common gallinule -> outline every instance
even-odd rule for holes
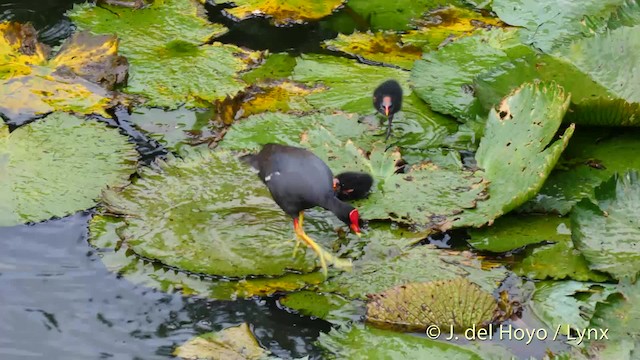
[[[384,82],[375,89],[373,95],[373,104],[376,110],[387,117],[388,121],[388,126],[386,134],[385,141],[390,137],[392,128],[392,121],[395,114],[396,113],[401,110],[403,94],[400,84],[395,80],[391,79]]]
[[[344,201],[361,199],[365,197],[369,192],[373,183],[373,179],[372,176],[366,173],[356,172],[345,172],[337,175],[334,179],[334,189],[338,198]]]
[[[239,158],[259,171],[258,175],[268,188],[273,198],[283,211],[293,218],[294,230],[298,238],[297,249],[300,239],[304,242],[318,254],[325,278],[327,274],[327,262],[339,268],[347,268],[351,266],[351,261],[337,258],[325,250],[307,235],[303,229],[304,210],[317,206],[322,207],[332,212],[358,235],[360,234],[360,217],[357,209],[337,198],[334,188],[334,177],[328,166],[318,157],[306,149],[290,146],[270,143],[263,146],[260,153],[245,155]]]

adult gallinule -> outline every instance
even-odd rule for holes
[[[334,190],[334,177],[328,166],[319,158],[308,150],[301,148],[271,143],[264,145],[260,153],[241,156],[241,159],[259,171],[259,177],[267,186],[274,200],[283,210],[287,214],[293,218],[294,230],[298,238],[297,249],[300,239],[317,253],[325,276],[327,275],[327,262],[339,268],[347,268],[351,266],[351,261],[337,258],[325,250],[307,235],[303,229],[304,210],[317,206],[322,207],[332,212],[358,235],[360,234],[360,220],[358,211],[352,206],[338,199]]]
[[[392,79],[384,82],[375,89],[373,95],[373,105],[376,110],[387,117],[388,121],[388,126],[386,134],[385,141],[390,137],[392,128],[392,121],[395,113],[401,110],[403,93],[401,86],[397,81]]]

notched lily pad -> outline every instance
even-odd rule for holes
[[[339,51],[360,58],[379,63],[390,64],[398,66],[405,69],[411,69],[413,63],[421,57],[422,52],[421,48],[411,45],[404,45],[399,34],[392,32],[378,32],[374,33],[370,32],[355,32],[349,35],[338,34],[337,38],[325,41],[324,46],[330,50],[335,51]]]
[[[640,237],[640,182],[637,171],[631,171],[623,175],[613,177],[596,188],[596,204],[585,198],[575,206],[571,213],[572,227],[572,237],[576,248],[582,252],[588,261],[591,269],[610,273],[615,279],[629,278],[634,281],[640,272],[640,245],[637,241]]]
[[[23,126],[10,133],[7,125],[0,125],[0,226],[10,226],[28,222],[36,222],[55,217],[60,217],[95,206],[103,188],[108,186],[117,187],[126,185],[129,181],[129,176],[135,171],[138,155],[133,144],[115,128],[109,128],[105,124],[92,121],[86,121],[65,113],[53,113],[45,118]]]
[[[131,64],[130,79],[125,91],[132,94],[142,95],[148,99],[146,105],[175,109],[179,106],[185,104],[189,107],[200,105],[200,101],[211,102],[229,95],[233,96],[247,86],[239,77],[239,73],[258,63],[262,55],[261,52],[248,51],[233,45],[214,42],[212,39],[223,34],[228,30],[221,25],[209,23],[204,16],[204,8],[194,0],[166,0],[155,2],[151,5],[142,9],[134,9],[110,6],[98,6],[88,3],[76,6],[67,14],[78,27],[102,34],[111,34],[116,30],[121,41],[120,48]]]
[[[476,285],[463,278],[422,283],[412,283],[404,284],[377,294],[370,294],[367,306],[366,321],[379,327],[400,329],[406,331],[422,331],[431,325],[437,325],[441,330],[461,332],[469,328],[480,328],[488,325],[493,321],[498,311],[498,305],[493,296]]]
[[[0,96],[3,100],[0,106],[0,113],[12,124],[19,125],[30,119],[57,110],[86,114],[95,113],[107,116],[105,109],[112,106],[114,101],[111,91],[116,85],[126,83],[128,68],[127,60],[118,54],[118,40],[114,35],[97,36],[84,32],[76,33],[64,42],[57,54],[52,59],[47,60],[49,52],[47,47],[39,43],[32,25],[5,22],[0,24],[0,56],[3,60],[0,70]]]
[[[291,271],[309,272],[315,269],[315,258],[310,251],[307,257],[299,253],[297,257],[292,257],[294,238],[291,219],[280,210],[254,172],[229,152],[195,151],[182,160],[172,159],[167,162],[158,161],[155,166],[143,169],[140,179],[124,189],[107,191],[103,195],[103,200],[110,213],[126,216],[126,225],[118,235],[139,255],[188,272],[222,276],[243,277],[250,275],[261,275],[270,276],[283,275]],[[333,226],[341,226],[332,214],[323,211],[320,216],[310,215],[306,217],[305,228],[310,236],[325,245],[338,239]]]
[[[558,140],[554,140],[569,104],[569,98],[556,83],[525,84],[504,99],[498,108],[491,110],[486,125],[485,132],[475,156],[479,167],[483,169],[485,179],[490,182],[488,189],[489,199],[478,203],[476,208],[465,211],[453,219],[453,227],[479,227],[518,207],[536,194],[555,165],[574,131],[573,125],[567,128]]]
[[[344,4],[345,0],[318,0],[314,1],[300,0],[233,0],[236,7],[225,9],[224,12],[236,20],[244,20],[251,17],[260,16],[270,18],[273,23],[277,26],[300,24],[317,20],[329,15]]]
[[[226,328],[218,332],[208,333],[194,337],[182,345],[176,348],[173,355],[186,360],[258,360],[267,358],[269,352],[260,347],[259,343],[253,335],[247,323],[244,323],[238,326]]]

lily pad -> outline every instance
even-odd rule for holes
[[[328,358],[345,359],[369,359],[373,358],[388,359],[404,358],[409,359],[467,359],[479,360],[483,358],[472,351],[447,342],[437,341],[421,337],[385,330],[366,327],[356,325],[349,328],[333,329],[327,334],[321,333],[319,343],[328,353]],[[443,333],[443,337],[448,335]]]
[[[606,300],[598,303],[594,314],[591,320],[589,328],[595,328],[599,337],[587,340],[589,344],[589,352],[594,353],[595,356],[613,356],[617,359],[634,359],[640,350],[640,282],[631,283],[625,282],[618,289],[618,293],[610,295]],[[602,331],[608,328],[607,338],[602,338]]]
[[[363,250],[363,254],[353,264],[353,271],[341,273],[323,283],[318,287],[317,291],[339,294],[350,299],[359,299],[366,300],[367,294],[378,293],[395,286],[413,282],[423,282],[452,279],[460,277],[466,277],[486,291],[493,292],[507,275],[505,269],[501,267],[484,270],[478,260],[469,254],[439,250],[427,245],[408,248],[409,244],[425,236],[405,231],[401,233],[372,229],[366,235],[367,243]]]
[[[411,45],[403,45],[399,34],[392,32],[378,32],[374,33],[370,32],[355,32],[349,35],[338,34],[337,38],[325,41],[324,46],[330,50],[335,51],[339,51],[360,58],[375,62],[395,65],[405,69],[411,69],[415,61],[421,58],[422,51],[421,48]]]
[[[364,218],[371,219],[391,219],[395,221],[418,226],[424,229],[434,228],[445,229],[450,225],[444,221],[466,209],[475,207],[478,200],[484,199],[484,192],[486,185],[482,178],[472,172],[455,169],[440,168],[432,164],[418,164],[403,173],[397,173],[401,157],[398,151],[384,151],[383,147],[376,143],[370,152],[357,147],[352,141],[342,142],[323,127],[307,133],[303,144],[326,162],[335,173],[347,171],[359,171],[371,174],[374,179],[374,188],[368,198],[356,203]]]
[[[269,296],[278,292],[293,291],[298,290],[310,284],[318,284],[324,280],[323,274],[318,272],[307,274],[289,274],[274,278],[256,278],[236,280],[220,279],[195,275],[169,268],[158,263],[149,261],[140,257],[122,241],[118,235],[126,226],[124,219],[110,216],[96,215],[91,220],[89,230],[90,234],[89,243],[96,248],[101,259],[107,268],[130,282],[157,289],[169,293],[179,292],[185,295],[197,295],[219,300],[233,300],[258,296]]]
[[[394,118],[394,137],[397,141],[398,146],[415,148],[436,147],[446,142],[446,137],[454,131],[457,124],[449,118],[435,112],[414,94],[409,86],[408,78],[409,72],[393,68],[365,65],[349,59],[323,55],[305,55],[299,58],[291,79],[310,85],[323,84],[328,90],[310,94],[306,99],[315,108],[321,110],[341,110],[363,114],[375,114],[376,110],[372,107],[372,95],[375,87],[384,81],[394,77],[403,87],[404,97],[402,109]],[[387,122],[381,115],[378,122]]]
[[[325,293],[323,294],[304,290],[288,294],[279,299],[279,303],[288,308],[307,316],[317,317],[335,324],[346,323],[350,321],[358,321],[364,312],[364,303],[360,301],[354,301],[335,294]]]
[[[613,177],[599,186],[595,192],[597,204],[585,199],[578,203],[571,212],[572,228],[572,236],[575,247],[582,252],[589,263],[591,269],[607,272],[617,279],[628,278],[635,279],[640,271],[640,246],[637,241],[640,236],[640,184],[637,173],[632,171],[622,175]]]
[[[544,241],[555,242],[563,241],[570,238],[569,220],[555,216],[526,216],[506,215],[496,220],[491,226],[478,229],[471,228],[468,231],[471,238],[467,242],[476,249],[500,253],[510,251],[532,244],[540,243]]]
[[[115,129],[94,121],[85,121],[66,113],[53,113],[46,118],[25,125],[10,133],[7,125],[0,125],[0,188],[0,226],[9,226],[29,222],[36,222],[55,217],[60,217],[95,206],[102,190],[108,186],[117,187],[126,185],[129,181],[129,177],[135,170],[138,155],[133,145]]]
[[[37,41],[37,34],[31,25],[5,22],[0,24],[0,59],[4,60],[0,68],[0,96],[3,100],[0,106],[0,111],[10,124],[20,125],[29,120],[57,110],[86,114],[95,113],[107,116],[104,110],[112,105],[113,95],[109,90],[126,80],[128,67],[126,59],[118,55],[118,42],[115,36],[94,36],[83,32],[75,34],[65,41],[55,57],[47,61],[49,53],[48,48]]]
[[[573,125],[566,129],[558,140],[554,140],[569,104],[569,99],[560,86],[554,83],[546,84],[525,84],[503,100],[498,109],[491,110],[476,156],[478,166],[484,170],[484,178],[490,182],[488,189],[489,199],[478,203],[476,208],[467,210],[453,220],[453,227],[481,226],[518,207],[536,194],[555,165],[574,131]]]
[[[590,269],[588,262],[580,251],[576,250],[571,240],[570,236],[563,236],[561,240],[553,244],[538,246],[531,249],[527,249],[523,258],[510,267],[513,272],[529,279],[541,280],[550,279],[558,280],[565,279],[571,279],[579,281],[594,281],[598,282],[609,281],[611,278],[604,273],[596,271]]]
[[[126,216],[127,225],[120,234],[134,252],[142,256],[188,272],[222,276],[243,277],[250,275],[282,276],[290,271],[309,272],[315,268],[314,255],[292,257],[294,242],[292,222],[275,203],[254,172],[228,152],[197,151],[181,160],[173,159],[166,163],[159,160],[155,167],[142,170],[140,178],[125,189],[106,191],[102,197],[110,213]],[[333,228],[341,222],[327,211],[322,218],[311,214],[305,223],[308,234],[322,244],[338,239]]]
[[[194,112],[183,108],[171,111],[155,108],[135,108],[131,114],[130,121],[173,152],[180,153],[182,148],[187,145],[195,145],[204,142],[210,137],[215,136],[210,129],[209,122],[212,116],[212,111],[202,111]]]
[[[412,28],[412,20],[421,17],[423,13],[444,6],[451,5],[464,6],[463,0],[404,0],[395,1],[375,0],[349,0],[347,6],[349,11],[343,11],[329,20],[334,26],[340,24],[344,27],[345,23],[361,28],[366,28],[374,31],[381,30],[408,30]],[[349,33],[348,29],[341,29],[343,33]]]
[[[569,46],[558,51],[562,58],[573,64],[579,69],[590,76],[599,84],[609,90],[618,97],[632,103],[640,103],[640,70],[637,65],[640,61],[640,25],[632,27],[623,27],[589,38],[577,40]],[[615,66],[611,66],[610,59],[616,58]]]
[[[236,7],[225,9],[224,12],[236,20],[244,20],[248,18],[259,16],[270,18],[273,24],[277,26],[299,24],[317,20],[329,15],[337,9],[342,6],[345,0],[323,0],[317,1],[295,0],[276,1],[272,0],[232,0]]]
[[[521,32],[523,41],[527,44],[531,44],[547,53],[554,48],[565,44],[573,39],[589,35],[594,29],[590,28],[585,20],[589,18],[601,18],[608,19],[615,15],[620,8],[624,6],[626,0],[589,0],[578,2],[568,2],[559,7],[557,2],[552,0],[531,1],[517,0],[493,0],[492,10],[505,22],[511,25],[526,28]]]
[[[246,72],[241,75],[242,79],[248,83],[254,84],[266,81],[271,81],[286,78],[290,76],[296,64],[296,58],[290,54],[286,53],[277,53],[273,54],[268,54],[261,65]]]
[[[489,31],[480,30],[470,36],[459,39],[445,46],[440,51],[424,53],[422,60],[416,62],[411,72],[411,78],[416,94],[425,101],[436,111],[453,116],[464,122],[479,117],[484,118],[487,114],[474,97],[473,81],[475,77],[492,68],[504,62],[520,57],[533,52],[530,48],[520,43],[517,29],[494,29]]]
[[[261,347],[249,328],[248,324],[244,323],[238,326],[226,328],[218,332],[208,333],[195,337],[175,349],[173,355],[186,360],[254,360],[265,359],[269,353]]]
[[[403,43],[421,48],[425,51],[437,49],[456,39],[470,35],[480,28],[489,29],[495,27],[505,27],[506,25],[499,19],[473,9],[450,6],[439,8],[427,13],[422,17],[413,21],[417,29],[408,31],[401,36]]]
[[[351,114],[340,114],[328,115],[317,113],[311,113],[306,115],[290,114],[274,112],[276,113],[266,113],[250,116],[231,127],[224,139],[219,145],[221,149],[240,150],[248,150],[255,151],[260,149],[263,144],[270,143],[280,143],[299,147],[304,133],[321,126],[330,128],[344,140],[361,138],[366,130],[365,126],[357,122],[357,118]]]
[[[88,3],[74,6],[68,15],[78,27],[100,34],[110,34],[116,32],[121,40],[120,48],[131,64],[130,78],[125,91],[134,94],[142,95],[148,99],[146,105],[164,107],[173,109],[183,104],[194,108],[200,99],[210,102],[235,94],[245,88],[246,84],[239,77],[238,73],[247,69],[259,60],[261,53],[245,50],[233,45],[211,42],[214,37],[224,34],[228,30],[221,25],[209,23],[203,16],[204,8],[194,0],[168,0],[155,2],[151,5],[142,9],[135,9],[111,6],[98,6]]]
[[[572,138],[560,161],[545,183],[536,197],[521,207],[519,211],[549,212],[558,213],[563,215],[569,212],[578,201],[584,198],[595,199],[594,189],[604,181],[608,179],[616,172],[623,173],[630,169],[640,169],[640,158],[636,157],[637,150],[640,146],[640,131],[633,129],[628,129],[623,132],[612,129],[595,129],[581,128]]]
[[[636,84],[640,81],[640,74],[635,65],[640,59],[636,54],[640,52],[640,26],[633,28],[623,27],[604,34],[574,42],[571,46],[564,48],[553,56],[541,54],[532,54],[501,65],[478,76],[475,82],[476,95],[485,108],[489,108],[498,102],[504,95],[524,82],[553,80],[562,85],[567,92],[571,93],[572,109],[567,120],[582,124],[591,125],[636,126],[640,125],[640,96],[635,95],[640,89]],[[609,63],[610,58],[619,59],[614,67]]]
[[[491,294],[481,289],[476,285],[463,278],[420,283],[409,283],[398,286],[377,294],[371,294],[367,306],[366,321],[378,327],[400,329],[407,331],[425,331],[429,325],[437,325],[441,330],[461,332],[470,328],[481,328],[492,322],[498,311],[498,303]]]
[[[531,307],[535,314],[551,329],[560,329],[559,334],[567,335],[572,331],[580,331],[588,327],[591,318],[595,312],[596,304],[603,301],[616,290],[616,285],[604,284],[588,283],[573,281],[564,281],[560,282],[545,281],[536,284],[536,289],[531,302]]]

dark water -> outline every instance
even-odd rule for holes
[[[87,223],[92,213],[85,212],[64,218],[41,223],[0,229],[0,360],[43,359],[171,359],[173,348],[196,335],[248,322],[259,342],[277,356],[284,358],[304,357],[321,358],[321,351],[313,345],[320,332],[326,332],[331,328],[327,322],[289,313],[279,308],[274,298],[245,300],[230,302],[168,294],[132,284],[107,270],[87,241]],[[230,31],[222,40],[258,50],[285,51],[318,51],[320,41],[335,36],[332,32],[315,25],[302,26],[294,29],[274,29],[262,20],[251,20],[238,27],[222,18],[217,7],[208,6],[211,18],[230,26]],[[41,41],[56,46],[73,31],[73,26],[64,16],[65,11],[81,1],[65,0],[23,0],[11,2],[0,1],[0,20],[30,21],[39,30]],[[126,114],[115,123],[135,141],[146,162],[165,151],[126,123]],[[542,357],[548,343],[525,346],[519,342],[502,342],[515,353],[523,357]],[[451,239],[446,237],[429,240],[449,248]]]

